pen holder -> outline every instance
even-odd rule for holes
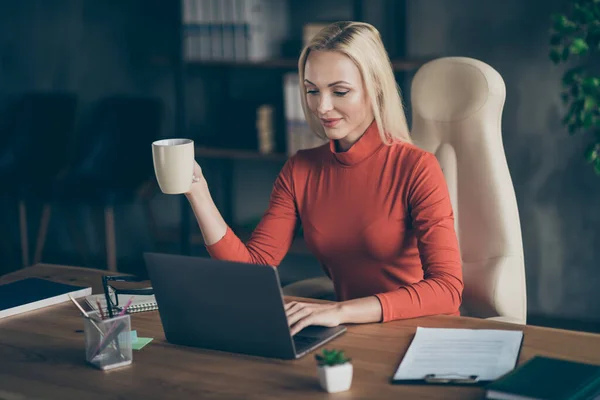
[[[108,370],[128,365],[132,363],[131,321],[129,314],[108,319],[102,320],[99,316],[98,312],[88,312],[89,318],[84,318],[85,345],[86,361],[96,367],[102,370]]]

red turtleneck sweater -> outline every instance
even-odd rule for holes
[[[296,224],[301,221],[307,246],[321,263],[326,273],[333,281],[337,297],[340,301],[376,295],[380,301],[383,312],[383,321],[437,314],[458,314],[463,288],[461,261],[454,225],[453,213],[445,180],[438,162],[433,155],[407,143],[383,145],[374,122],[359,140],[347,152],[336,152],[333,140],[327,145],[299,152],[287,161],[275,182],[268,209],[247,243],[242,243],[229,227],[223,239],[207,248],[212,258],[242,262],[278,266],[292,243]]]

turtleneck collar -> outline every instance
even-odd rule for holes
[[[346,152],[340,152],[336,150],[335,141],[330,139],[329,143],[331,152],[336,160],[340,163],[347,166],[355,165],[369,157],[377,151],[381,147],[384,145],[379,133],[375,119],[373,121],[362,135]]]

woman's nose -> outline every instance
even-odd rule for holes
[[[330,96],[326,95],[321,95],[317,109],[320,115],[325,115],[333,108]]]

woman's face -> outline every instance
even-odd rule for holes
[[[338,140],[339,145],[342,150],[347,150],[359,139],[372,122],[373,114],[359,69],[350,58],[341,53],[333,51],[311,51],[305,65],[305,93],[310,110],[320,121],[328,138],[332,140]]]

